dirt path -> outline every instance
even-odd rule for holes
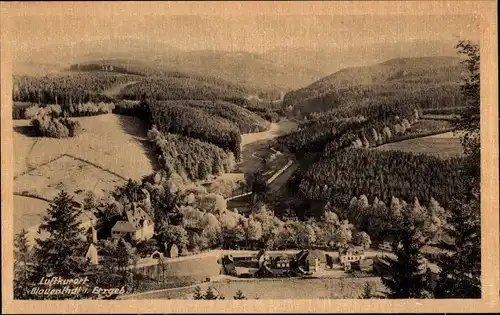
[[[243,147],[254,142],[266,140],[271,140],[279,136],[293,132],[297,129],[297,124],[292,121],[284,120],[277,123],[271,123],[270,129],[266,131],[257,133],[250,133],[241,135],[241,143],[242,147]]]
[[[37,143],[39,142],[40,138],[36,138],[33,143],[33,144],[29,150],[29,151],[25,158],[25,162],[28,169],[28,171],[30,171],[34,169],[35,167],[31,162],[30,158],[33,151]]]
[[[132,81],[130,82],[125,83],[117,85],[116,85],[102,92],[102,94],[103,94],[110,97],[115,97],[119,95],[122,90],[128,86],[129,86],[138,82],[139,81]]]

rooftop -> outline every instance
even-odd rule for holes
[[[140,227],[136,227],[131,224],[130,222],[126,221],[119,221],[113,226],[112,231],[125,232],[133,232],[137,231]]]

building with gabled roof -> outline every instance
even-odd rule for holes
[[[349,264],[355,262],[360,261],[365,259],[365,255],[364,248],[359,246],[355,247],[351,247],[339,252],[339,256],[340,262],[343,265],[349,263]]]
[[[154,233],[154,223],[150,216],[141,208],[134,203],[125,210],[124,219],[116,222],[111,231],[111,235],[113,239],[119,239],[127,236],[131,239],[136,241],[147,240],[153,237]]]

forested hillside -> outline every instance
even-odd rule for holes
[[[150,98],[160,100],[218,100],[245,99],[246,94],[243,89],[235,89],[210,83],[209,82],[188,77],[172,76],[153,76],[144,78],[135,84],[126,87],[121,93],[121,98],[132,100],[138,100]]]
[[[373,66],[344,69],[322,79],[304,88],[286,94],[284,100],[285,105],[294,107],[295,111],[302,113],[325,111],[342,107],[355,107],[362,102],[392,104],[401,102],[417,104],[421,108],[455,107],[464,105],[459,86],[461,75],[465,70],[459,58],[447,57],[429,57],[425,58],[404,58],[391,60]]]
[[[302,179],[299,190],[304,197],[311,200],[318,200],[331,201],[336,205],[344,205],[354,196],[366,195],[369,199],[377,197],[388,204],[393,195],[408,200],[412,200],[416,197],[421,201],[427,203],[433,196],[441,205],[448,206],[455,194],[459,189],[461,182],[459,170],[463,163],[462,159],[451,159],[445,160],[425,155],[417,155],[396,151],[380,151],[361,149],[346,149],[338,152],[311,166]]]
[[[206,179],[210,176],[215,176],[230,172],[234,163],[234,157],[231,153],[227,153],[222,149],[214,145],[191,138],[169,133],[162,134],[155,127],[148,132],[148,138],[155,146],[160,166],[166,171],[169,176],[176,174],[180,176],[184,179],[193,180],[201,180]]]
[[[74,105],[89,102],[108,102],[113,100],[109,97],[102,94],[102,92],[111,87],[120,84],[138,80],[139,77],[131,75],[116,74],[100,72],[94,73],[66,73],[62,75],[56,75],[40,77],[20,76],[14,76],[13,81],[13,101],[38,103],[39,104],[45,104]]]
[[[200,109],[206,112],[207,114],[220,117],[229,121],[236,125],[240,131],[240,133],[249,133],[265,131],[269,128],[269,122],[268,122],[256,114],[246,109],[231,103],[222,101],[204,101],[189,100],[185,101],[167,101],[160,103],[163,105],[180,105],[192,108]]]
[[[199,108],[194,108],[186,105],[181,102],[160,102],[156,101],[149,104],[153,124],[155,124],[160,132],[178,134],[208,142],[226,150],[232,151],[237,161],[240,159],[241,151],[240,144],[241,142],[240,131],[238,127],[230,121],[219,116],[211,114]]]
[[[366,100],[356,107],[343,107],[337,110],[313,114],[309,120],[302,124],[299,131],[280,137],[279,142],[297,154],[319,152],[323,151],[326,156],[337,150],[353,145],[366,147],[375,146],[388,142],[395,136],[403,135],[419,117],[417,108],[415,104],[403,102],[395,103],[390,106],[382,102],[372,102]]]

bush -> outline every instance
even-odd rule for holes
[[[96,103],[88,102],[83,104],[71,105],[62,105],[54,104],[48,105],[38,104],[32,105],[24,110],[23,115],[25,119],[32,119],[38,116],[42,116],[46,115],[54,118],[63,116],[64,117],[71,117],[92,116],[110,113],[114,110],[115,106],[114,103],[106,103],[102,102]]]
[[[68,137],[74,137],[78,135],[81,131],[81,126],[79,122],[70,120],[66,118],[55,117],[51,117],[47,115],[43,115],[41,116],[37,116],[30,121],[37,135],[45,137],[61,138]]]

